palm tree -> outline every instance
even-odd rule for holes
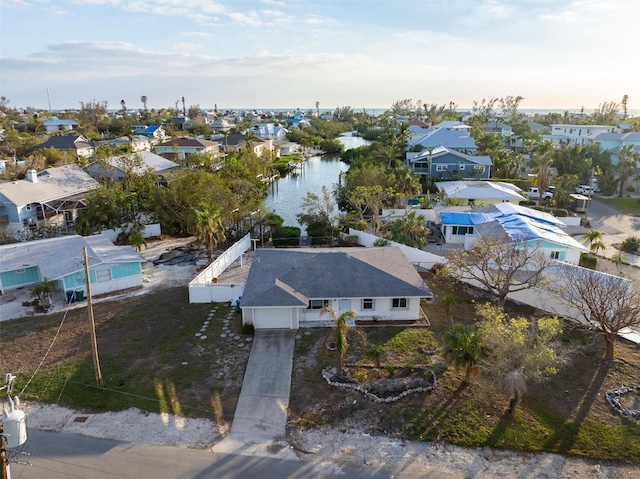
[[[623,197],[623,192],[627,181],[631,176],[634,169],[637,167],[638,155],[635,151],[633,145],[623,145],[618,152],[618,163],[617,168],[619,175],[619,182],[620,186],[619,191],[619,197]]]
[[[390,229],[393,241],[409,246],[420,249],[428,243],[427,237],[430,231],[426,226],[426,218],[422,215],[417,215],[416,211],[412,211],[403,217],[396,220],[391,224]]]
[[[226,240],[225,231],[222,216],[216,208],[205,205],[201,205],[199,209],[194,209],[195,218],[193,223],[194,233],[196,237],[196,246],[205,245],[209,262],[211,264],[213,257],[213,249],[220,243]]]
[[[379,368],[381,367],[381,362],[385,354],[385,349],[383,345],[377,344],[371,344],[368,349],[366,355],[368,358],[373,360],[376,367]]]
[[[541,205],[543,193],[546,191],[550,184],[551,168],[553,161],[552,153],[555,148],[555,144],[550,141],[545,141],[539,144],[538,144],[534,151],[535,155],[531,162],[534,171],[537,175],[537,183],[539,195],[538,201],[538,205]]]
[[[128,240],[128,244],[134,247],[136,251],[140,252],[143,246],[147,248],[147,243],[142,231],[135,231],[129,236]]]
[[[609,258],[612,263],[615,264],[616,268],[620,274],[621,271],[620,268],[620,265],[625,263],[626,259],[624,254],[620,252],[616,252]]]
[[[585,243],[588,241],[590,245],[590,250],[592,254],[597,254],[599,250],[605,250],[606,246],[603,240],[603,233],[600,231],[595,229],[587,232],[583,235],[582,239]]]
[[[57,282],[53,280],[49,280],[45,277],[42,281],[36,284],[32,290],[31,297],[37,297],[40,303],[43,307],[48,308],[51,304],[51,294],[59,289]]]
[[[337,374],[341,375],[345,356],[348,348],[347,334],[351,331],[357,331],[347,324],[349,320],[355,318],[358,314],[353,310],[345,311],[339,315],[329,306],[326,306],[322,311],[321,314],[329,314],[336,325],[335,333],[336,363]],[[362,332],[358,332],[362,338],[363,336]]]
[[[474,326],[459,324],[455,324],[452,330],[447,331],[443,337],[444,345],[443,354],[447,362],[457,368],[466,368],[465,376],[463,383],[468,385],[473,369],[477,364],[486,354],[482,344],[480,334]]]

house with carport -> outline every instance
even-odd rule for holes
[[[351,310],[356,312],[358,320],[417,320],[423,317],[421,300],[431,300],[434,296],[421,277],[399,248],[393,247],[369,248],[291,249],[264,249],[256,251],[240,302],[244,324],[253,324],[256,329],[296,329],[303,327],[331,325],[330,317],[321,313],[325,307],[330,307],[338,314]]]
[[[83,256],[84,248],[87,248],[90,283],[93,295],[106,294],[143,285],[142,266],[144,259],[130,246],[116,246],[104,235],[84,237],[76,235],[70,235],[40,240],[0,245],[0,293],[4,294],[8,291],[23,287],[29,287],[45,279],[55,281],[60,291],[67,292],[82,292],[82,297],[86,296],[86,277],[84,269]]]

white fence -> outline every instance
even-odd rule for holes
[[[219,283],[218,278],[223,272],[239,258],[242,260],[243,253],[251,249],[251,242],[250,235],[248,234],[227,250],[205,269],[196,276],[189,284],[189,297],[190,303],[233,302],[238,300],[241,297],[244,290],[244,283]]]
[[[161,227],[159,223],[149,224],[144,225],[143,235],[145,239],[153,237],[159,237],[161,234]],[[123,231],[123,228],[117,228],[115,229],[110,229],[102,231],[102,235],[103,234],[113,242],[117,240],[118,235]]]
[[[528,305],[545,312],[576,321],[582,324],[587,324],[587,320],[577,308],[569,305],[558,295],[545,288],[532,288],[517,292],[510,293],[507,297],[511,300]],[[448,258],[389,241],[390,245],[399,247],[410,262],[420,269],[429,269],[436,263],[446,264]],[[378,238],[374,235],[356,230],[350,229],[349,234],[358,237],[358,243],[363,246],[371,247]],[[476,280],[468,277],[463,277],[459,280],[482,289],[487,289]],[[556,281],[551,270],[546,273],[548,281],[552,282]]]

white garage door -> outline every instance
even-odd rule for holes
[[[254,327],[257,329],[291,329],[291,322],[292,312],[290,308],[256,308],[254,312]]]

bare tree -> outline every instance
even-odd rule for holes
[[[640,292],[633,287],[633,282],[627,279],[572,265],[562,263],[555,265],[553,269],[557,276],[555,281],[548,285],[550,289],[557,293],[560,299],[578,311],[584,318],[587,325],[596,329],[605,341],[606,347],[604,360],[614,360],[615,343],[619,332],[624,328],[640,326]]]
[[[539,248],[529,246],[526,242],[512,239],[504,234],[483,237],[476,241],[470,250],[454,250],[447,254],[449,265],[453,273],[478,282],[484,287],[498,297],[498,305],[503,308],[509,293],[525,290],[542,284],[545,279],[544,272],[552,261]]]

